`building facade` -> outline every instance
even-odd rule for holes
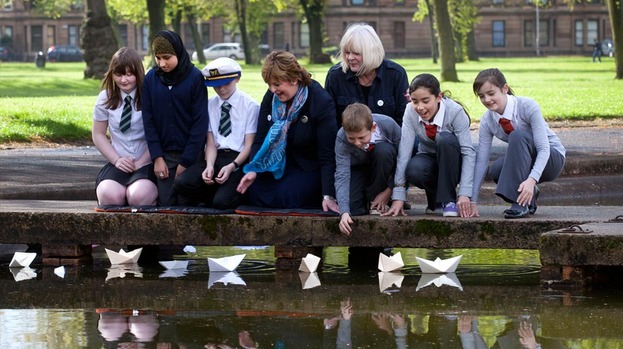
[[[476,51],[479,56],[520,56],[586,54],[591,52],[594,39],[602,40],[612,36],[605,0],[594,0],[587,4],[575,4],[573,8],[561,0],[549,0],[539,8],[535,7],[533,0],[475,0],[479,9],[479,21],[475,26]],[[367,22],[376,29],[383,43],[388,57],[431,57],[431,30],[427,19],[420,23],[412,19],[419,0],[327,0],[324,21],[325,47],[337,48],[345,27],[351,22],[360,21]],[[84,15],[84,9],[79,1],[61,18],[53,19],[38,15],[31,9],[31,2],[20,0],[0,0],[2,7],[0,11],[0,46],[10,46],[23,61],[31,61],[40,50],[45,53],[51,45],[80,45],[80,28]],[[288,49],[298,55],[304,55],[309,47],[309,28],[292,12],[284,12],[274,17],[268,25],[261,41],[272,49]],[[117,26],[123,45],[134,48],[143,54],[148,54],[149,38],[147,25],[141,24],[122,23]],[[222,19],[216,18],[199,24],[204,47],[215,42],[241,41],[225,29]],[[188,49],[193,52],[194,46],[188,26],[184,26],[181,35]],[[537,48],[537,31],[539,44]]]

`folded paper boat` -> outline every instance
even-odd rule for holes
[[[383,292],[388,289],[392,287],[400,288],[404,279],[404,275],[399,272],[378,272],[379,284],[379,288],[381,292]]]
[[[437,258],[433,261],[417,257],[416,258],[422,273],[454,273],[463,255],[459,255],[459,256],[446,259]]]
[[[394,271],[400,269],[404,266],[404,263],[400,252],[397,253],[390,257],[389,257],[382,253],[379,254],[378,269],[383,272],[389,272]]]
[[[462,291],[463,290],[462,286],[455,273],[449,273],[445,274],[438,275],[428,274],[422,274],[415,291],[418,291],[423,288],[433,284],[437,287],[442,287],[440,286],[446,285],[458,288]]]
[[[167,270],[160,274],[158,278],[177,278],[185,276],[188,272],[188,270],[186,269],[167,269]]]
[[[316,272],[318,266],[321,259],[320,257],[307,253],[306,257],[302,258],[301,263],[298,270],[304,272],[312,273]]]
[[[61,278],[64,278],[65,274],[65,268],[64,266],[60,266],[54,269],[54,274]]]
[[[317,287],[321,285],[321,283],[318,276],[316,272],[300,272],[299,275],[302,287],[302,289],[309,289]]]
[[[19,268],[17,267],[12,267],[14,268],[10,268],[10,270],[16,282],[22,281],[34,278],[36,278],[37,274],[36,273],[32,268],[28,267]]]
[[[241,254],[227,257],[217,258],[208,258],[208,264],[210,272],[230,272],[235,270],[247,254]]]
[[[9,264],[9,267],[12,268],[16,267],[17,268],[25,267],[29,267],[36,257],[36,253],[26,252],[15,252],[11,261]]]
[[[112,265],[121,264],[136,264],[140,257],[142,251],[142,247],[131,251],[127,252],[122,249],[118,252],[113,251],[105,248],[105,251]]]
[[[208,287],[209,289],[217,283],[221,283],[226,286],[230,284],[237,285],[247,285],[244,281],[239,275],[238,273],[233,271],[229,272],[225,272],[221,271],[215,272],[211,271],[209,274]]]
[[[168,270],[179,269],[185,269],[188,267],[189,261],[187,260],[174,260],[170,261],[159,261],[160,266],[161,265]]]

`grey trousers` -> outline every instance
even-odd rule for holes
[[[519,185],[528,178],[536,159],[537,153],[531,133],[520,130],[515,130],[509,135],[508,146],[507,150],[504,156],[494,161],[489,169],[487,177],[492,180],[497,184],[495,194],[499,196],[508,203],[515,203],[519,194],[518,191]],[[555,180],[559,176],[563,169],[565,161],[565,157],[558,152],[550,148],[550,156],[538,182],[541,183]]]

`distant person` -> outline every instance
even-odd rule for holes
[[[156,205],[157,191],[152,163],[146,141],[142,118],[141,88],[144,77],[144,69],[141,57],[134,49],[123,47],[114,54],[102,82],[102,90],[99,94],[93,112],[92,138],[95,145],[100,152],[108,161],[98,174],[96,181],[96,192],[99,205]],[[110,135],[110,140],[107,135],[107,131]]]
[[[594,40],[592,58],[592,62],[595,62],[596,57],[601,64],[602,49],[602,45],[601,42],[597,39],[595,38]]]
[[[344,111],[342,127],[338,132],[335,149],[336,157],[336,164],[335,185],[341,220],[339,226],[341,232],[347,235],[351,234],[352,216],[368,214],[372,209],[382,213],[386,211],[391,198],[397,157],[401,134],[401,129],[394,120],[387,116],[380,114],[372,114],[370,110],[366,105],[359,103],[350,104]]]
[[[325,211],[339,212],[335,197],[334,177],[335,171],[335,142],[337,131],[334,103],[330,96],[319,83],[313,80],[309,72],[300,65],[293,54],[283,51],[275,51],[266,56],[262,68],[262,76],[269,88],[261,103],[256,136],[252,147],[251,162],[244,166],[245,174],[238,186],[238,192],[243,193],[249,191],[248,200],[251,205],[272,208],[321,208]]]
[[[152,41],[152,50],[155,56],[156,64],[146,75],[143,87],[143,119],[147,142],[154,166],[154,172],[157,178],[158,199],[160,206],[169,206],[178,204],[174,189],[174,180],[202,157],[208,125],[207,94],[203,76],[200,70],[194,67],[179,35],[169,30],[164,30],[157,33]]]
[[[470,134],[470,118],[462,106],[441,90],[439,81],[433,75],[424,73],[417,76],[412,80],[408,90],[413,107],[406,109],[398,156],[398,160],[392,197],[393,201],[390,210],[382,215],[405,215],[403,208],[406,197],[406,186],[410,184],[425,190],[427,199],[426,214],[441,214],[445,217],[471,217],[470,197],[472,193],[475,153]],[[416,138],[420,139],[417,153],[412,157],[412,149]]]
[[[256,131],[259,111],[259,104],[251,97],[236,87],[242,75],[242,68],[236,61],[224,57],[213,60],[203,68],[202,72],[205,77],[205,85],[213,88],[217,95],[208,100],[208,111],[211,116],[207,136],[207,142],[204,161],[198,161],[184,172],[175,182],[175,190],[178,195],[179,205],[186,206],[195,206],[200,205],[220,209],[232,209],[240,205],[243,195],[237,192],[237,186],[243,176],[243,171],[239,168],[247,162]]]
[[[395,120],[398,125],[402,127],[402,119],[408,100],[405,95],[409,83],[405,69],[398,64],[385,58],[385,53],[382,42],[373,27],[365,23],[353,23],[346,30],[340,42],[339,53],[340,62],[329,69],[324,86],[335,102],[337,122],[341,125],[342,113],[347,106],[356,102],[367,105],[373,113],[386,115]]]
[[[501,71],[496,68],[492,68],[480,71],[473,84],[473,90],[487,110],[480,119],[478,149],[476,160],[472,201],[472,215],[478,216],[477,204],[479,190],[486,176],[492,179],[496,184],[495,194],[512,205],[504,212],[504,217],[510,219],[523,217],[536,212],[539,193],[538,183],[552,181],[558,178],[564,167],[566,150],[555,133],[551,130],[545,121],[538,104],[532,99],[515,96]],[[489,166],[490,153],[493,136],[508,144],[505,154],[496,160]]]

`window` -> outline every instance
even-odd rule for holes
[[[593,43],[595,39],[596,40],[599,40],[599,24],[597,20],[587,20],[587,42],[589,43]]]
[[[141,28],[141,46],[142,50],[147,51],[149,50],[149,25],[143,25]]]
[[[492,46],[495,47],[504,47],[505,45],[505,22],[503,21],[492,21]]]
[[[350,1],[351,5],[357,6],[361,6],[364,5],[365,0],[352,0]]]
[[[545,46],[549,46],[549,21],[545,20],[540,20],[542,21],[539,21],[540,28],[539,29],[540,34],[539,41],[539,46],[541,47]]]
[[[54,25],[48,25],[46,28],[46,45],[48,46],[55,45],[56,43],[56,26]]]
[[[581,20],[576,20],[575,23],[575,31],[574,35],[575,39],[575,45],[578,46],[583,46],[584,42],[583,37],[583,21]]]
[[[128,46],[128,28],[126,24],[121,24],[123,25],[118,25],[118,30],[121,40],[121,46]]]
[[[13,27],[11,26],[5,26],[4,29],[4,36],[6,37],[13,38]]]
[[[11,0],[2,0],[2,9],[5,11],[12,11],[13,9],[13,1]]]
[[[404,49],[405,47],[405,22],[394,22],[394,48],[397,49]]]
[[[34,25],[32,26],[31,27],[31,51],[36,51],[34,52],[43,51],[43,29],[41,25]]]
[[[504,0],[492,0],[492,3],[495,4],[503,4]]]
[[[309,27],[308,23],[301,23],[300,26],[300,47],[303,48],[308,48],[310,44],[310,38]]]
[[[534,36],[534,22],[531,20],[525,20],[524,23],[524,47],[531,47],[533,46]]]
[[[75,25],[69,25],[68,28],[68,44],[70,45],[79,46],[79,26]],[[127,34],[125,39],[126,41],[127,39]]]
[[[285,43],[284,32],[284,23],[282,22],[276,22],[274,23],[273,24],[273,47],[281,48],[284,47]]]
[[[202,45],[203,43],[204,47],[211,43],[210,36],[210,24],[208,23],[201,23],[199,28],[202,40]]]

